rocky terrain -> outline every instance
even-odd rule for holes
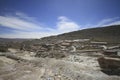
[[[116,42],[119,43],[120,39],[119,34],[120,36],[120,25],[114,25],[110,26],[96,28],[90,28],[76,31],[62,34],[60,35],[48,37],[43,38],[42,37],[43,41],[48,40],[61,40],[62,39],[63,40],[68,39],[66,40],[80,39],[90,39],[96,41],[105,41],[113,43],[113,42],[116,43]]]
[[[59,39],[55,37],[48,37],[48,38],[32,40],[24,41],[19,41],[17,40],[16,42],[12,41],[8,41],[4,43],[2,41],[0,44],[0,80],[120,80],[120,43],[118,42],[113,42],[113,43],[105,41],[98,41],[88,38],[80,39],[82,38],[72,39],[67,39],[67,37],[63,39]]]
[[[100,71],[101,70],[97,61],[97,57],[84,56],[72,55],[66,57],[61,59],[49,58],[37,58],[29,56],[29,53],[25,52],[24,55],[24,57],[20,56],[21,57],[27,60],[26,62],[18,61],[13,60],[5,57],[0,57],[0,80],[34,80],[32,79],[39,80],[102,80],[120,80],[120,77],[116,75],[108,75]]]

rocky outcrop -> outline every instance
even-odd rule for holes
[[[36,52],[38,53],[34,56],[36,57],[40,57],[45,58],[46,57],[59,59],[57,58],[63,58],[67,56],[67,53],[60,51],[50,51],[48,52]]]
[[[23,62],[28,61],[22,58],[12,54],[13,53],[0,53],[0,56],[3,56],[17,61],[25,61]]]
[[[98,59],[98,61],[102,71],[109,75],[120,75],[120,58],[114,58],[106,57],[102,57]]]

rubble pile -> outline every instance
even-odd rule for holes
[[[46,57],[59,59],[57,58],[63,58],[67,56],[67,53],[59,51],[57,51],[53,50],[55,51],[44,52],[46,51],[42,52],[37,52],[35,56],[36,57],[40,57],[45,58]]]
[[[108,46],[107,42],[98,42],[92,41],[88,39],[78,39],[76,40],[59,40],[53,43],[48,43],[50,42],[44,43],[35,43],[29,44],[31,43],[25,44],[21,44],[23,45],[19,48],[21,49],[16,49],[8,48],[8,51],[10,52],[1,52],[0,55],[0,80],[46,80],[120,80],[120,68],[119,45],[115,46],[109,44]]]

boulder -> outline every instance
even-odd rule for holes
[[[106,57],[100,57],[102,58],[98,58],[98,62],[100,66],[102,71],[107,74],[110,75],[120,75],[120,58],[116,58]]]

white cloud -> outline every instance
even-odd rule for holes
[[[110,23],[103,25],[104,26],[116,25],[120,25],[120,20],[116,21],[114,21]]]
[[[96,24],[90,24],[82,25],[84,26],[80,29],[92,28],[97,27],[101,27],[115,25],[120,25],[120,17],[113,17],[115,18],[110,18],[104,19],[100,21]]]
[[[25,14],[20,12],[15,12],[17,13],[13,16],[14,15],[10,16],[12,15],[6,16],[0,16],[0,25],[3,27],[5,27],[13,29],[12,32],[13,33],[6,33],[0,34],[0,37],[7,38],[39,38],[47,36],[55,35],[60,34],[65,32],[69,32],[72,31],[77,30],[79,29],[79,25],[67,18],[68,17],[62,16],[58,17],[58,21],[56,23],[55,30],[54,28],[50,28],[43,26],[40,22],[36,21],[37,20],[33,17],[30,17]]]
[[[119,17],[114,17],[116,18],[110,18],[101,20],[97,25],[93,25],[96,27],[99,27],[107,25],[115,25],[111,23],[116,22],[117,19],[119,19]]]
[[[70,19],[68,19],[68,18],[64,16],[60,16],[59,18],[58,16],[58,20],[65,22],[66,21],[70,21]]]
[[[31,17],[21,12],[17,12],[16,11],[15,16],[20,18],[21,19],[22,19],[26,20],[30,22],[34,22],[35,24],[39,24],[39,23],[36,19],[35,17]]]
[[[15,29],[20,30],[25,30],[38,29],[42,29],[41,25],[36,24],[31,22],[24,19],[18,18],[20,17],[8,16],[0,16],[0,25],[4,27]]]
[[[23,32],[15,31],[17,32],[6,34],[8,33],[4,34],[0,34],[0,37],[5,38],[41,38],[42,37],[55,35],[58,33],[52,32]]]
[[[58,31],[63,32],[69,32],[74,31],[80,29],[80,26],[76,23],[73,21],[72,21],[66,17],[65,16],[62,16],[58,17],[59,22],[58,20],[57,25]]]
[[[56,35],[63,33],[69,32],[81,29],[83,29],[83,27],[82,27],[75,22],[64,16],[62,16],[58,17],[58,22],[57,20],[55,28],[51,27],[51,28],[46,27],[39,22],[33,17],[29,17],[29,16],[25,14],[20,12],[15,12],[17,13],[13,16],[0,16],[0,25],[3,27],[5,27],[13,29],[12,32],[14,33],[4,33],[0,34],[0,37],[7,38],[39,38],[47,36]],[[119,20],[120,18],[119,17],[115,17],[115,18],[104,19],[99,22],[97,23],[99,24],[93,25],[90,24],[85,26],[83,24],[84,28],[88,28],[89,25],[89,29],[91,27],[99,27],[111,25],[120,25],[120,20]]]

